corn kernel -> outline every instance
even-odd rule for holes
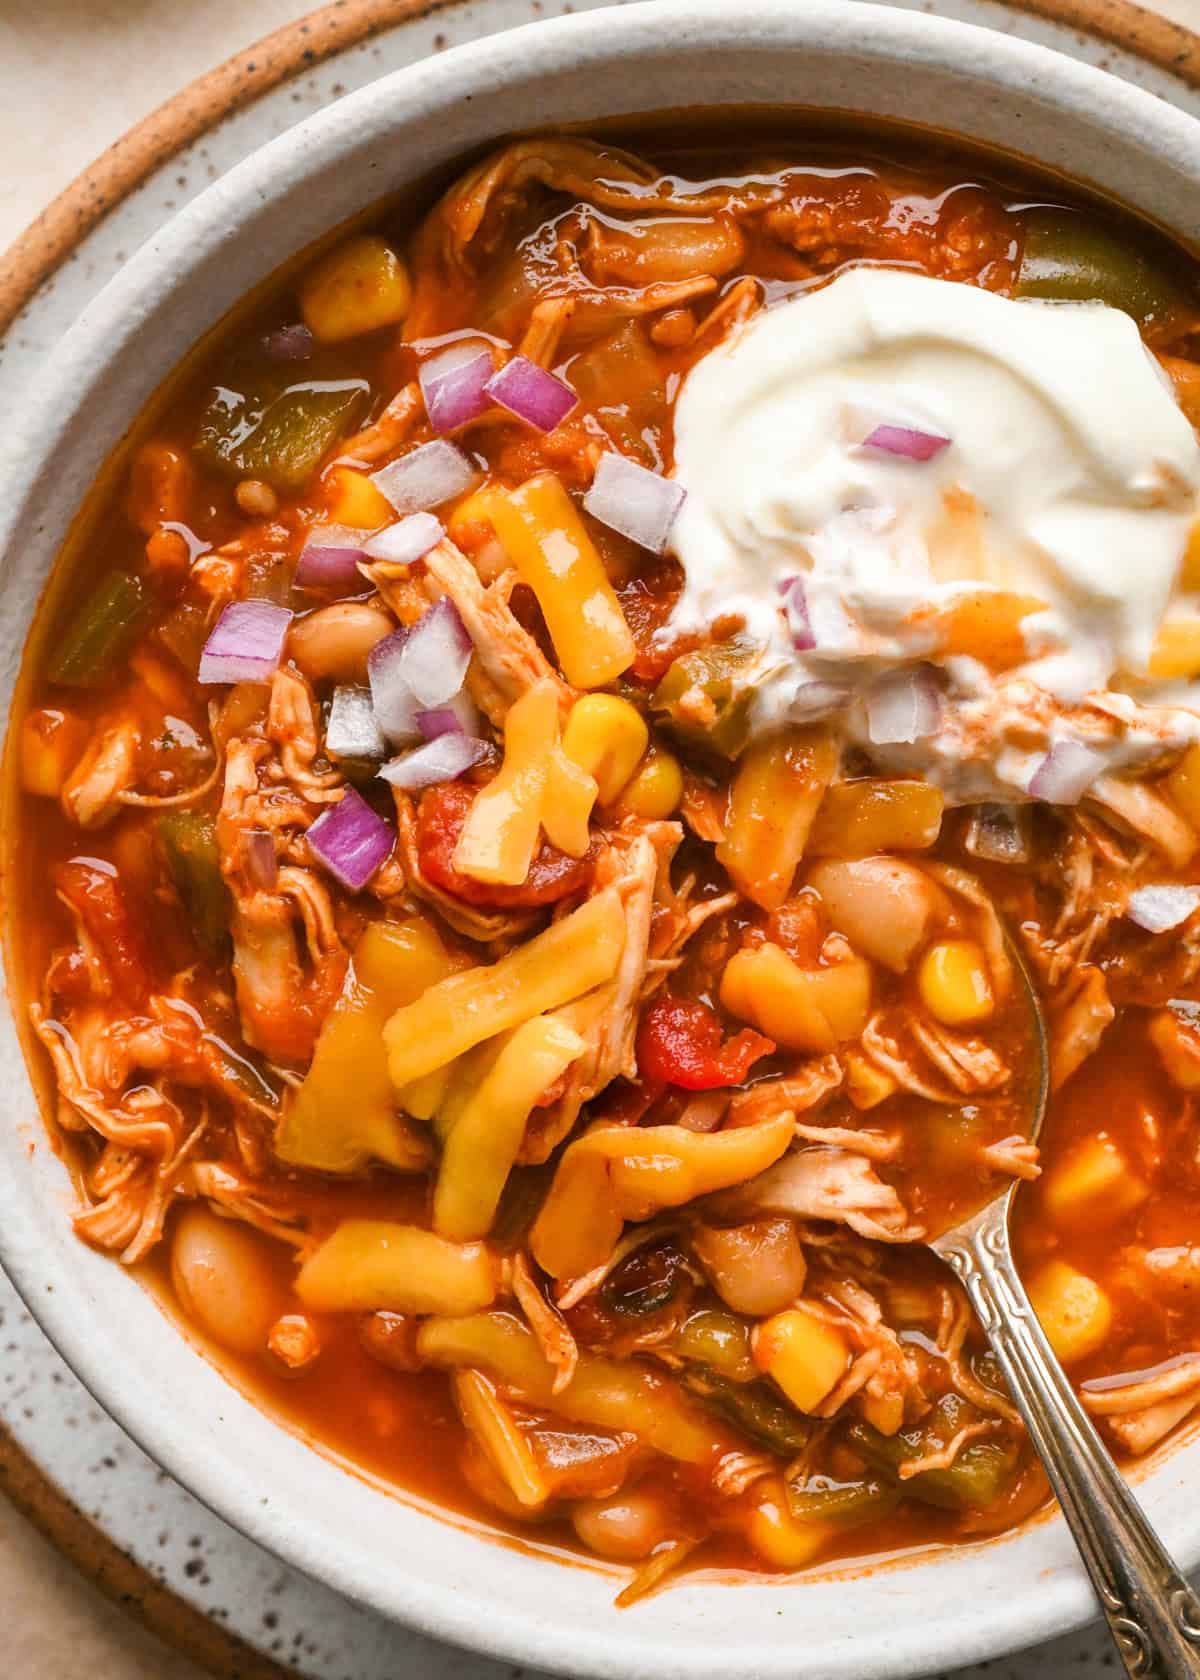
[[[646,751],[649,737],[646,722],[632,704],[616,696],[596,693],[584,696],[573,705],[563,732],[563,747],[568,757],[596,780],[600,804],[612,804],[630,779]]]
[[[994,997],[982,951],[973,941],[951,940],[935,943],[922,959],[918,973],[918,986],[923,1001],[937,1019],[947,1025],[960,1025],[980,1022],[990,1017],[994,1010]]]
[[[1109,1221],[1130,1212],[1144,1201],[1149,1193],[1147,1185],[1130,1167],[1122,1152],[1106,1134],[1082,1139],[1047,1176],[1042,1185],[1042,1202],[1047,1213],[1057,1220],[1101,1217]]]
[[[1169,620],[1161,624],[1152,649],[1147,670],[1151,678],[1163,680],[1190,678],[1200,674],[1200,618],[1192,618]]]
[[[857,1051],[851,1050],[846,1052],[844,1060],[845,1090],[851,1101],[860,1110],[870,1110],[894,1094],[898,1087],[895,1079]]]
[[[681,765],[674,755],[657,747],[651,747],[625,787],[621,800],[621,809],[646,820],[665,820],[676,810],[683,796],[684,783]]]
[[[828,1525],[801,1521],[794,1516],[789,1507],[782,1477],[772,1476],[757,1483],[754,1490],[755,1503],[746,1519],[746,1538],[753,1549],[765,1562],[780,1569],[799,1570],[811,1563],[829,1542],[832,1532]]]
[[[1028,1283],[1028,1295],[1052,1349],[1063,1364],[1080,1359],[1098,1350],[1107,1338],[1112,1323],[1112,1307],[1108,1296],[1099,1285],[1063,1260],[1051,1260]]]
[[[1200,744],[1191,746],[1165,779],[1165,787],[1173,802],[1193,827],[1200,828]]]
[[[88,732],[86,722],[56,708],[43,708],[29,713],[22,722],[20,740],[21,783],[26,792],[50,798],[58,798],[66,781],[85,748]]]
[[[786,1309],[759,1324],[753,1334],[753,1355],[756,1365],[770,1376],[793,1404],[802,1411],[811,1411],[825,1399],[845,1373],[849,1357],[846,1342],[837,1330],[802,1307]]]
[[[305,323],[321,343],[339,342],[399,322],[407,315],[411,300],[411,284],[404,262],[384,240],[374,235],[352,238],[317,263],[299,287],[299,302]]]
[[[330,490],[329,517],[331,522],[356,530],[374,530],[395,520],[394,510],[382,493],[365,473],[347,467],[337,466],[330,471],[325,481]]]

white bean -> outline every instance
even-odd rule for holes
[[[173,1240],[171,1268],[172,1279],[180,1304],[201,1330],[229,1350],[240,1353],[264,1352],[271,1329],[282,1308],[282,1293],[265,1251],[264,1241],[243,1226],[218,1216],[202,1206],[187,1209],[177,1224]]]
[[[289,636],[288,649],[297,666],[309,679],[364,683],[366,679],[367,658],[372,648],[395,628],[393,621],[378,607],[368,602],[346,601],[322,608],[293,623]]]
[[[578,1501],[572,1506],[571,1519],[580,1541],[597,1555],[631,1563],[646,1557],[678,1528],[666,1499],[652,1489],[635,1488],[600,1499]]]

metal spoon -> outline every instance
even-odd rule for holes
[[[951,1266],[962,1283],[1002,1369],[1014,1401],[1043,1464],[1089,1574],[1127,1673],[1139,1680],[1200,1680],[1200,1600],[1175,1566],[1116,1467],[1049,1346],[1019,1278],[1011,1250],[1009,1222],[1017,1180],[981,1210],[930,1241],[930,1247]],[[1049,1054],[1042,1007],[1022,955],[1010,940],[1009,950],[1033,1020],[1037,1057],[1029,1138],[1036,1141],[1044,1121],[1049,1087]]]

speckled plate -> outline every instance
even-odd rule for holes
[[[251,1680],[301,1675],[316,1680],[390,1680],[399,1673],[490,1680],[517,1674],[503,1665],[440,1645],[379,1618],[292,1571],[227,1527],[163,1474],[97,1407],[69,1372],[0,1275],[0,1485],[96,1583],[217,1674]],[[339,0],[245,51],[191,86],[141,123],[50,205],[0,262],[0,409],[33,379],[42,358],[97,289],[174,210],[259,145],[342,94],[445,47],[561,11],[587,10],[614,0]],[[975,22],[1057,48],[1125,78],[1200,116],[1200,38],[1175,23],[1119,0],[888,0],[893,4]],[[1112,1668],[1106,1635],[1069,1636],[1016,1659],[986,1665],[988,1680],[1052,1680],[1068,1668],[1088,1680]],[[970,1670],[960,1680],[981,1680],[982,1671]]]

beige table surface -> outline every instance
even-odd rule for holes
[[[7,245],[48,201],[113,140],[188,81],[258,38],[312,9],[318,0],[0,0],[0,249]],[[0,1498],[0,1626],[4,1645],[0,1673],[28,1680],[202,1680],[194,1664],[170,1652],[95,1591],[4,1500]],[[1200,0],[1155,0],[1157,9],[1178,22],[1200,27]]]

